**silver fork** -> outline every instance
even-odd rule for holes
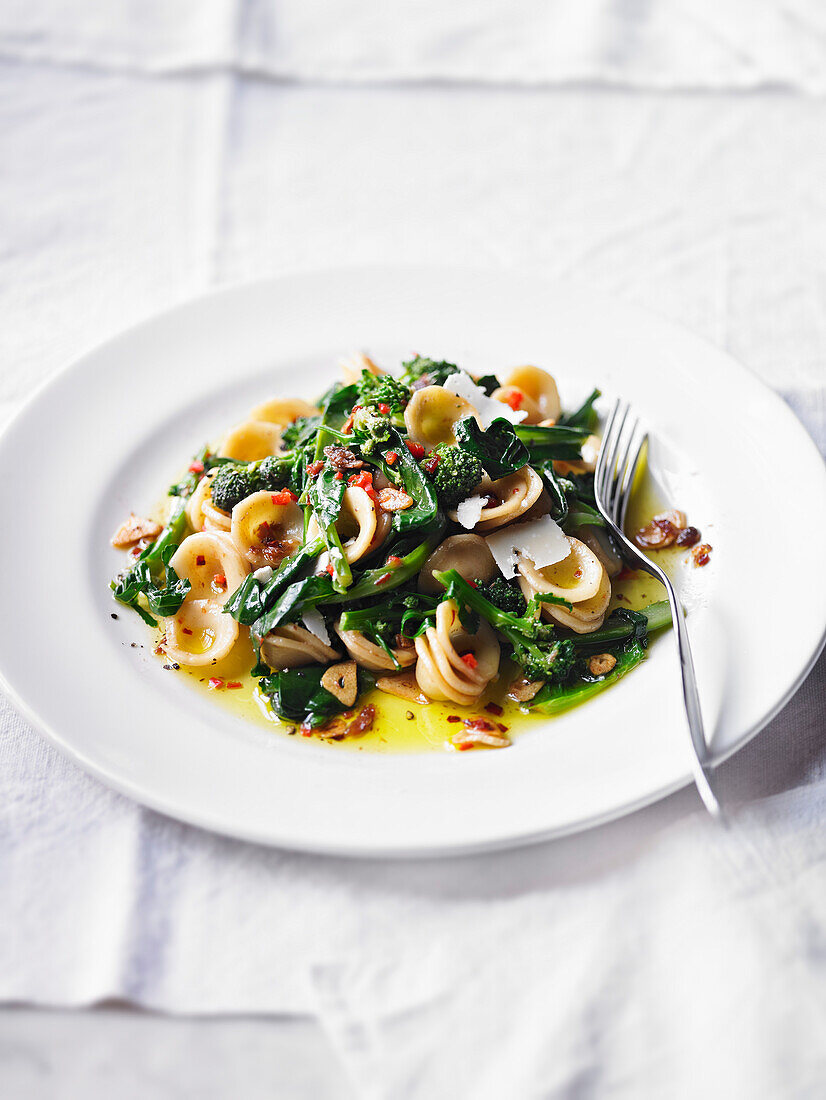
[[[627,563],[655,577],[666,588],[672,617],[682,680],[684,702],[692,747],[692,769],[697,790],[706,808],[713,817],[721,818],[722,810],[713,788],[711,768],[689,639],[684,616],[671,581],[660,567],[652,562],[625,536],[624,527],[630,496],[643,447],[648,438],[628,403],[617,399],[607,421],[595,473],[595,495],[598,508],[619,545],[623,557]]]

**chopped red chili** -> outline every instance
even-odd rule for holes
[[[395,464],[398,460],[398,455],[396,451],[388,451],[385,457],[387,462],[391,466]]]
[[[474,747],[472,742],[462,742],[456,746],[459,751],[466,751]]]
[[[510,406],[512,410],[516,411],[520,409],[524,399],[524,395],[519,390],[511,390],[505,397],[505,403]]]
[[[315,476],[320,473],[324,466],[323,461],[318,460],[307,465],[307,471],[311,476]]]
[[[467,719],[463,720],[464,724],[467,729],[483,732],[490,732],[494,730],[494,725],[486,720],[481,718],[477,718],[475,719]]]
[[[429,474],[433,474],[435,471],[439,463],[439,457],[437,454],[433,454],[422,464],[425,471]]]
[[[402,558],[396,555],[392,555],[387,558],[385,565],[396,565],[402,563]]]
[[[461,659],[469,668],[474,669],[478,666],[478,661],[472,652],[469,652],[462,655]]]
[[[376,584],[382,584],[389,580],[392,576],[392,572],[389,572],[384,574],[377,579]]]
[[[200,473],[204,471],[204,463],[200,461],[196,461],[191,463],[189,467],[189,471],[195,473]]]
[[[326,568],[326,572],[331,576],[333,576],[334,572],[334,568],[332,564],[328,564]]]
[[[232,681],[227,683],[227,689],[239,689],[242,687],[242,683],[238,681]]]
[[[390,406],[385,403],[379,403],[378,406],[379,411],[384,415],[388,415],[390,412]]]
[[[285,505],[293,503],[297,500],[297,496],[290,490],[285,488],[271,495],[271,500],[274,505]]]
[[[213,579],[213,583],[219,588],[226,589],[227,585],[227,580],[225,574],[216,574]]]
[[[497,727],[502,734],[509,732],[508,731],[508,726],[500,722],[501,723],[497,723]]]
[[[499,716],[503,715],[503,708],[499,705],[493,702],[489,702],[484,709],[488,712],[494,715]]]
[[[193,631],[187,627],[183,627],[182,629],[184,634],[191,635],[193,634]]]
[[[446,719],[447,721],[452,723],[462,721],[458,715],[449,715]]]
[[[424,446],[417,442],[407,439],[405,442],[406,447],[414,458],[418,460],[424,457],[425,451]]]
[[[205,565],[205,555],[198,555],[196,558],[196,563],[199,567]]]
[[[335,474],[335,479],[341,481],[344,479],[344,475],[342,471],[341,470],[337,470]]]
[[[220,678],[214,677],[209,679],[209,688],[214,689],[219,689],[224,687],[224,680]]]

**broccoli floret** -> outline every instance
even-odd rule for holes
[[[223,511],[231,512],[234,506],[255,491],[257,487],[255,474],[251,473],[247,465],[226,464],[219,469],[212,482],[210,493],[214,505]]]
[[[375,407],[381,404],[387,405],[393,413],[403,410],[410,398],[410,390],[403,382],[389,375],[375,375],[368,371],[364,370],[358,383],[359,403],[364,406],[371,406]]]
[[[445,586],[447,595],[459,604],[468,607],[486,619],[512,645],[512,657],[530,679],[557,682],[561,682],[569,676],[575,660],[574,643],[569,639],[557,639],[555,627],[538,618],[539,601],[535,598],[528,603],[524,615],[516,615],[498,608],[479,590],[467,583],[455,569],[433,574],[439,583]]]
[[[527,607],[527,603],[520,589],[516,583],[510,582],[500,575],[487,585],[477,580],[477,588],[497,609],[519,616],[524,615]]]
[[[258,463],[250,464],[256,467],[256,489],[279,490],[289,485],[291,478],[293,466],[293,455],[275,455],[266,457]]]
[[[352,426],[353,432],[357,439],[362,453],[366,456],[370,456],[382,445],[388,442],[391,437],[391,425],[388,418],[367,407],[361,407],[354,412]]]
[[[403,382],[410,386],[416,383],[427,385],[443,385],[447,378],[459,372],[460,368],[455,365],[445,361],[436,361],[425,357],[418,356],[402,364],[404,369],[401,377]]]
[[[469,496],[482,479],[483,468],[480,460],[468,451],[448,444],[440,444],[428,461],[432,464],[434,455],[439,459],[431,475],[440,505],[447,509],[455,508]]]

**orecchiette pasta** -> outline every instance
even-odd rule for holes
[[[552,603],[542,603],[542,614],[579,633],[589,633],[599,628],[607,610],[611,594],[610,580],[599,558],[580,540],[568,537],[571,551],[565,559],[540,569],[524,556],[518,565],[519,584],[527,599],[537,593],[548,593],[566,600],[573,605],[571,610]]]
[[[611,580],[622,571],[623,561],[601,528],[590,526],[579,527],[576,532],[576,537],[586,545],[601,562],[608,576]]]
[[[524,365],[512,369],[504,379],[502,390],[509,394],[519,390],[527,400],[520,407],[529,413],[525,422],[529,424],[538,423],[543,420],[557,421],[561,413],[561,405],[557,386],[553,377],[543,369],[532,365]],[[493,396],[500,399],[505,399],[495,392]]]
[[[328,664],[340,658],[341,654],[331,646],[327,645],[309,630],[298,624],[289,624],[270,631],[261,641],[261,653],[263,658],[272,669],[279,669],[300,667],[310,664]]]
[[[417,659],[415,648],[392,647],[390,656],[386,650],[369,639],[361,631],[343,630],[336,626],[336,631],[351,657],[362,667],[374,671],[387,671],[407,668],[415,663]]]
[[[242,461],[256,461],[275,454],[279,448],[281,437],[281,427],[272,423],[251,419],[232,428],[224,439],[218,452],[220,456]]]
[[[381,545],[389,532],[393,517],[377,507],[370,496],[365,490],[356,486],[351,486],[345,490],[340,514],[336,526],[348,563],[355,563]],[[307,538],[309,542],[320,534],[315,516],[312,516],[307,526]]]
[[[420,592],[431,594],[441,594],[444,590],[432,574],[454,568],[465,580],[488,583],[500,572],[485,540],[480,536],[472,534],[461,534],[448,537],[430,554],[423,564],[419,574],[418,587]]]
[[[387,372],[379,368],[372,359],[362,353],[354,353],[338,361],[347,384],[359,381],[362,371],[366,370],[373,375],[381,375]]]
[[[481,518],[474,528],[478,531],[486,532],[524,518],[529,509],[538,501],[543,489],[542,480],[531,467],[526,466],[515,473],[494,481],[484,479],[479,490],[480,495],[488,494],[496,499],[483,508]],[[449,512],[450,518],[456,518],[455,512]]]
[[[415,391],[405,410],[404,416],[407,432],[411,440],[427,448],[432,448],[443,443],[456,443],[453,427],[456,422],[469,416],[476,416],[476,411],[470,403],[462,397],[446,390],[442,386],[433,385]]]
[[[243,582],[249,568],[226,533],[202,531],[189,536],[181,543],[169,563],[179,576],[190,581],[191,588],[176,614],[162,620],[166,638],[166,651],[169,658],[179,664],[196,667],[211,664],[227,656],[238,638],[239,628],[236,621],[222,611],[227,597]]]
[[[500,653],[499,644],[493,631],[487,623],[482,620],[475,635],[467,633],[461,625],[456,604],[451,600],[445,600],[437,606],[436,627],[428,627],[425,633],[415,639],[417,657],[416,675],[419,686],[430,699],[451,701],[461,705],[470,705],[476,701],[497,673]]]
[[[265,489],[252,494],[237,504],[232,512],[231,527],[232,538],[240,554],[255,568],[267,565],[274,566],[299,547],[303,539],[304,517],[302,510],[296,503],[276,503],[273,494]]]
[[[230,515],[215,507],[211,500],[211,483],[214,478],[216,471],[210,471],[201,480],[187,503],[186,510],[188,521],[194,531],[211,530],[218,530],[229,531],[231,523]]]
[[[281,426],[287,425],[299,418],[304,418],[318,414],[319,410],[314,406],[303,400],[295,398],[273,398],[252,410],[249,416],[249,420],[270,423]]]

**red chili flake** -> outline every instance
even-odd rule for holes
[[[469,668],[474,669],[478,666],[478,662],[475,656],[471,651],[461,656],[461,659]]]
[[[385,565],[396,565],[402,563],[402,558],[396,555],[392,555],[387,558]]]
[[[499,716],[503,715],[503,708],[499,705],[493,702],[489,702],[484,709],[488,712],[494,715]]]
[[[312,736],[312,727],[305,723],[303,723],[300,728],[303,737],[308,737]]]
[[[701,532],[695,527],[689,526],[680,530],[675,541],[677,546],[684,547],[690,547],[698,543],[701,537]]]
[[[331,576],[333,576],[334,572],[334,568],[332,564],[330,564],[332,563],[328,564],[326,568],[326,572]]]
[[[500,722],[501,723],[497,723],[497,727],[502,734],[509,732],[508,731],[508,726]]]
[[[495,507],[499,506],[501,502],[495,494],[491,493],[487,493],[484,497],[484,508]]]
[[[390,466],[395,464],[398,460],[398,456],[397,452],[393,451],[388,451],[385,457],[387,462]]]
[[[338,470],[335,474],[335,479],[341,481],[344,479],[344,475],[342,471]]]
[[[435,471],[439,463],[439,455],[433,454],[427,461],[422,464],[425,471],[429,474],[433,474]]]
[[[214,677],[209,679],[208,684],[210,689],[220,689],[224,687],[224,680],[220,678]]]
[[[274,505],[281,505],[281,506],[293,503],[297,500],[297,496],[290,490],[285,488],[271,495],[271,500]]]
[[[582,576],[582,570],[581,568],[577,568],[574,572],[574,577],[578,579]]]
[[[393,573],[389,572],[384,574],[377,579],[376,584],[382,584],[391,579]]]
[[[407,439],[405,442],[406,447],[414,458],[418,460],[424,457],[425,449],[420,443]]]
[[[472,588],[477,589],[478,587],[477,583],[471,580],[469,580],[465,583],[468,583]]]
[[[466,751],[473,748],[473,742],[462,742],[455,747],[460,751]]]
[[[482,718],[477,718],[475,719],[464,719],[463,722],[466,728],[470,730],[474,730],[482,732],[492,732],[495,728],[493,724]]]
[[[311,476],[315,476],[322,471],[324,465],[323,461],[318,460],[308,465],[307,471]]]
[[[134,556],[139,556],[142,551],[140,547],[136,546],[132,548],[131,553]]]
[[[390,413],[390,406],[385,403],[379,403],[377,407],[382,414],[387,415]]]
[[[376,492],[373,485],[373,477],[372,472],[365,470],[351,476],[348,480],[349,485],[363,489],[374,503],[376,502]]]
[[[462,721],[458,715],[449,715],[445,720],[452,723]]]
[[[193,631],[189,628],[183,627],[183,633],[188,635],[192,635]]]
[[[692,555],[695,567],[701,567],[706,565],[710,559],[710,555],[712,548],[710,544],[704,543],[695,547],[692,551]]]
[[[196,558],[196,564],[199,566],[205,566],[205,555],[198,555]]]
[[[225,590],[227,586],[227,580],[225,574],[216,574],[213,579],[214,585]]]
[[[227,683],[227,689],[239,689],[242,687],[242,683],[238,681],[232,681]]]
[[[505,403],[510,406],[513,411],[518,411],[521,407],[525,396],[520,391],[513,389],[505,397]]]
[[[191,463],[189,467],[189,471],[195,473],[202,473],[204,470],[204,463],[200,461],[196,461]]]

